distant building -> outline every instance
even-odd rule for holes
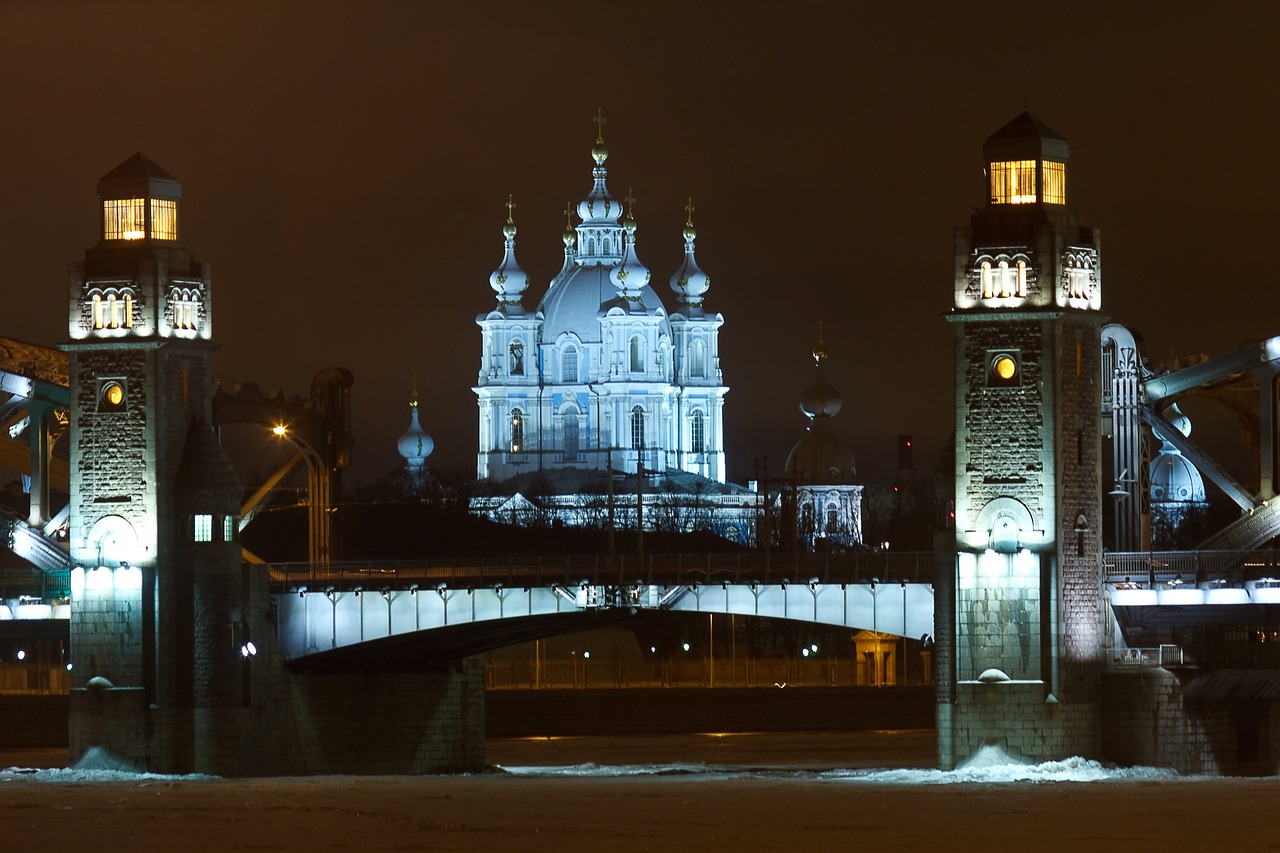
[[[683,263],[669,280],[677,305],[670,315],[650,283],[651,273],[638,258],[634,199],[615,200],[606,185],[608,151],[599,132],[593,151],[592,190],[577,206],[578,224],[565,226],[563,265],[532,312],[522,303],[529,279],[516,260],[513,204],[509,199],[502,263],[490,278],[497,304],[476,319],[481,329],[481,364],[477,380],[478,432],[477,476],[483,487],[473,506],[476,511],[504,519],[539,514],[570,524],[585,523],[579,507],[598,503],[614,490],[611,507],[645,493],[667,495],[683,516],[710,514],[704,525],[743,541],[754,517],[754,493],[726,483],[723,402],[725,394],[717,340],[723,317],[703,307],[710,280],[697,264],[691,202],[687,207]],[[619,475],[630,476],[631,487],[609,481]]]

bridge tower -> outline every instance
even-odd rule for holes
[[[1069,144],[1032,114],[1022,113],[985,140],[985,202],[955,234],[954,304],[948,316],[955,335],[956,441],[954,575],[940,580],[938,606],[951,609],[939,622],[939,764],[952,767],[989,743],[1037,760],[1098,753],[1101,659],[1099,377],[1101,305],[1100,234],[1069,208]]]
[[[218,706],[241,706],[241,668],[235,648],[241,578],[241,550],[238,540],[239,484],[210,427],[211,353],[210,272],[179,241],[181,190],[178,180],[138,153],[99,181],[101,237],[70,270],[69,330],[70,466],[69,540],[72,575],[71,655],[74,666],[70,742],[72,759],[96,745],[136,766],[162,771],[183,771],[210,766],[200,757],[201,732]]]

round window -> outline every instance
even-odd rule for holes
[[[101,397],[102,401],[107,407],[114,408],[120,407],[124,401],[124,390],[121,384],[117,382],[111,381],[103,384],[101,391]]]

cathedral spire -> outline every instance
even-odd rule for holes
[[[503,229],[504,239],[504,256],[501,265],[490,275],[490,283],[497,295],[499,304],[507,306],[519,305],[522,293],[528,286],[527,274],[520,268],[515,255],[515,239],[517,230],[513,220],[513,211],[516,206],[510,194],[506,203],[507,211],[507,221]]]
[[[687,219],[683,234],[685,246],[685,256],[680,268],[673,274],[670,280],[671,289],[676,293],[680,305],[693,307],[702,306],[703,296],[710,286],[710,278],[699,268],[695,256],[696,231],[693,226],[692,215],[695,209],[690,197],[685,207]]]

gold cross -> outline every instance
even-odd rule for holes
[[[597,126],[598,133],[596,142],[599,144],[603,143],[602,130],[603,126],[607,121],[602,114],[602,107],[598,107],[595,122]]]
[[[507,224],[513,224],[513,220],[512,213],[516,205],[513,201],[513,197],[510,193],[505,206],[508,208],[508,215]]]
[[[564,214],[566,217],[566,231],[572,231],[572,202],[568,202],[564,210]]]
[[[631,188],[629,188],[628,193],[624,200],[628,205],[628,210],[627,219],[634,219],[634,206],[635,200],[632,194]]]
[[[692,204],[691,196],[684,208],[687,214],[687,220],[686,227],[693,227],[692,218],[692,214],[696,208]]]

